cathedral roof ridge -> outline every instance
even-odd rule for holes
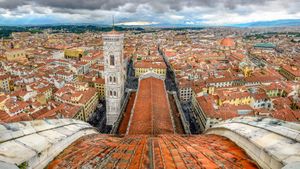
[[[107,35],[123,35],[121,32],[117,31],[114,29],[111,31],[104,34]]]

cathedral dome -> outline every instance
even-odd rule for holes
[[[98,134],[84,136],[72,144],[59,155],[46,167],[50,169],[69,168],[126,168],[130,169],[157,168],[217,168],[222,167],[245,168],[249,169],[254,168],[258,168],[256,163],[240,148],[234,143],[227,138],[215,135],[202,135],[187,137],[183,137],[179,135],[159,135],[154,137],[149,135],[134,135],[122,137],[117,137]]]
[[[231,47],[235,46],[235,43],[233,39],[231,38],[225,38],[223,39],[222,39],[220,43],[221,45],[222,46],[227,47]]]
[[[58,168],[260,168],[286,168],[299,166],[300,159],[299,158],[300,141],[299,134],[299,124],[282,121],[276,119],[256,117],[240,117],[228,120],[214,126],[201,135],[166,134],[148,135],[142,134],[124,136],[99,133],[87,123],[81,121],[70,119],[48,120],[41,120],[13,123],[9,123],[4,125],[0,124],[0,162],[0,168],[17,168],[17,166],[28,166],[28,168],[47,168],[51,169]]]

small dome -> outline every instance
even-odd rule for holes
[[[221,44],[220,42],[221,46],[229,47],[231,47],[235,46],[235,43],[233,39],[231,38],[223,38],[225,39],[221,40]]]

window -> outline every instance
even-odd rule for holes
[[[113,66],[115,65],[115,60],[114,55],[110,55],[110,65]]]
[[[112,77],[110,75],[109,80],[109,82],[112,82]]]
[[[114,77],[113,80],[114,83],[116,83],[116,77]]]
[[[112,91],[110,91],[110,96],[112,96]]]
[[[117,96],[116,91],[114,91],[114,96]]]

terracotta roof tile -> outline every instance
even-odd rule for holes
[[[211,135],[202,135],[185,137],[178,135],[159,135],[155,137],[142,135],[129,135],[122,138],[98,134],[94,134],[79,139],[57,156],[48,166],[48,168],[75,168],[79,167],[96,168],[219,168],[223,167],[228,168],[257,168],[257,166],[245,153],[245,152],[227,138],[221,136]],[[88,152],[85,150],[89,148]]]
[[[153,134],[174,133],[174,131],[170,115],[170,108],[169,101],[167,97],[166,90],[164,86],[164,82],[165,81],[151,77],[144,79],[140,80],[139,89],[135,101],[133,109],[133,113],[129,130],[129,134]]]
[[[122,121],[121,121],[118,129],[118,133],[121,134],[126,134],[127,127],[129,122],[130,117],[132,108],[133,106],[136,95],[135,91],[134,93],[131,94],[129,100],[129,101],[126,107],[125,111],[123,115]]]

